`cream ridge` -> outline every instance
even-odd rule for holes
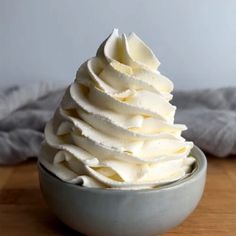
[[[118,30],[114,29],[111,35],[102,43],[97,52],[96,56],[83,63],[77,72],[75,80],[67,89],[60,105],[53,117],[45,127],[45,140],[42,145],[39,160],[48,170],[64,181],[89,187],[128,189],[139,189],[152,188],[184,178],[188,174],[195,159],[189,155],[194,143],[187,141],[181,136],[181,132],[186,129],[186,125],[174,124],[174,117],[176,109],[170,102],[172,98],[173,83],[158,71],[160,63],[149,47],[134,33],[127,36],[125,34],[119,35]]]

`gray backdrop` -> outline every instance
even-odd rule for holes
[[[94,55],[98,45],[111,31],[114,27],[118,27],[122,31],[127,32],[134,31],[152,47],[162,64],[160,70],[174,81],[177,88],[194,88],[227,86],[236,84],[236,1],[232,0],[128,0],[86,0],[0,0],[0,88],[11,84],[39,80],[47,80],[68,83],[74,79],[75,72],[80,64],[86,59]]]

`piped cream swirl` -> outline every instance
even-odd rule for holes
[[[176,107],[170,104],[172,97],[173,83],[158,71],[160,63],[151,50],[138,36],[132,33],[128,37],[124,34],[120,36],[117,29],[102,43],[97,52],[96,57],[90,59],[80,66],[75,81],[67,89],[60,106],[51,121],[45,127],[45,141],[42,146],[40,156],[40,162],[48,169],[64,181],[83,185],[89,187],[99,187],[129,189],[150,188],[169,183],[185,177],[191,168],[194,158],[188,156],[193,146],[193,142],[188,142],[181,136],[181,132],[186,129],[185,125],[174,124],[174,118]]]

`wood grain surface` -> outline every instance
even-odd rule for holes
[[[12,167],[0,167],[0,236],[26,236],[51,235],[68,236],[79,235],[60,222],[50,211],[44,202],[41,195],[39,187],[37,170],[35,161],[31,160],[23,164]],[[232,156],[225,159],[219,159],[208,155],[208,173],[206,187],[204,195],[198,207],[190,217],[182,224],[165,235],[166,236],[187,236],[232,236],[236,235],[236,156]]]

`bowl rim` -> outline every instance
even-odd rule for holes
[[[193,173],[187,177],[169,184],[164,185],[157,188],[145,189],[111,189],[105,188],[85,187],[70,183],[68,183],[60,179],[52,173],[46,169],[42,163],[38,160],[37,164],[38,170],[41,173],[48,178],[61,184],[63,184],[71,188],[74,188],[78,190],[83,191],[101,193],[109,193],[109,194],[113,193],[117,194],[118,193],[128,193],[133,192],[141,194],[144,193],[153,193],[166,191],[171,190],[182,187],[186,184],[189,184],[195,181],[197,178],[205,173],[207,169],[207,160],[205,155],[202,150],[195,145],[194,145],[192,149],[190,154],[195,158],[197,162],[197,166]]]

